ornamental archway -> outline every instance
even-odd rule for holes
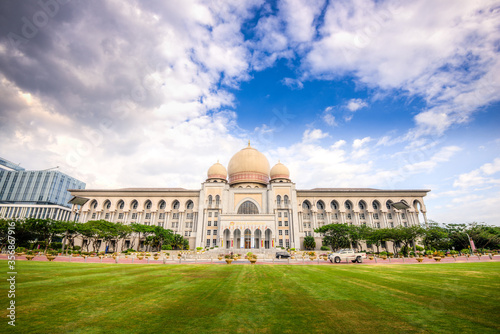
[[[250,230],[251,229],[246,229],[244,233],[244,239],[245,237],[244,243],[244,247],[245,249],[249,249],[251,248],[251,244],[252,234]]]
[[[264,245],[265,249],[270,249],[272,245],[271,241],[272,237],[272,233],[270,229],[266,229],[265,234],[265,238]]]

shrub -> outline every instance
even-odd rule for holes
[[[16,253],[21,253],[25,252],[26,248],[24,247],[17,247],[15,250]]]
[[[389,254],[385,251],[383,251],[378,254],[381,256],[386,256]]]
[[[77,251],[81,250],[81,246],[75,246],[74,245],[73,250]]]
[[[200,251],[204,248],[202,247],[196,247],[197,252],[198,251]]]
[[[424,247],[422,247],[418,245],[415,246],[415,247],[417,251],[424,251]]]
[[[162,245],[162,248],[160,249],[165,250],[172,250],[172,246],[169,244],[167,245]]]
[[[292,251],[293,251],[297,250],[294,248],[289,249]]]
[[[470,254],[470,250],[468,249],[462,249],[460,252],[464,254]]]
[[[320,250],[324,251],[328,251],[331,249],[327,246],[321,246]]]

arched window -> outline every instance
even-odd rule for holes
[[[309,202],[307,200],[303,202],[302,206],[303,210],[310,210],[311,206]]]
[[[208,207],[211,207],[212,205],[213,200],[212,195],[209,195],[208,198]]]
[[[95,200],[90,204],[90,208],[95,209],[96,209],[98,204],[96,200]]]
[[[289,199],[287,195],[285,195],[284,198],[284,205],[288,205],[289,203]]]
[[[392,202],[393,201],[389,200],[386,202],[386,208],[389,210],[393,209],[392,208],[392,204],[391,206]]]
[[[118,203],[118,208],[121,210],[125,209],[124,208],[124,201],[122,200],[121,199]]]
[[[105,208],[109,210],[111,207],[111,202],[108,200],[107,200],[104,206]]]
[[[174,210],[178,210],[180,208],[180,204],[179,201],[175,200],[172,207],[173,207]]]
[[[194,204],[190,199],[186,205],[187,210],[192,210],[194,208]]]
[[[253,202],[249,201],[245,201],[245,202],[241,204],[238,210],[238,214],[258,214],[259,212],[257,207]]]
[[[220,205],[220,196],[218,195],[217,194],[215,198],[216,206],[217,207],[221,206]]]
[[[164,200],[162,200],[159,204],[159,208],[160,210],[164,210],[166,206],[166,204]]]
[[[277,206],[281,206],[281,197],[282,196],[278,195],[276,200]]]
[[[322,201],[318,201],[316,205],[318,210],[324,210],[324,203]]]
[[[351,210],[352,209],[352,205],[350,201],[346,201],[345,203],[345,207],[347,210]]]
[[[138,206],[138,203],[135,199],[131,204],[131,208],[134,210],[136,210]]]
[[[364,202],[362,201],[359,202],[359,207],[361,210],[365,210],[366,207]]]
[[[379,208],[379,203],[378,205],[377,201],[373,201],[372,205],[374,210],[378,210]]]
[[[331,202],[331,208],[334,210],[338,210],[338,204],[335,200]]]
[[[152,205],[151,201],[149,200],[147,201],[146,201],[145,205],[145,209],[148,210],[150,210]]]

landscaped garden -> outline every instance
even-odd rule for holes
[[[0,332],[25,333],[318,333],[390,333],[413,332],[467,333],[498,333],[500,329],[498,310],[500,303],[500,262],[364,266],[302,266],[242,265],[238,266],[216,265],[132,265],[18,261],[16,289],[16,327],[7,325],[7,284],[0,285],[3,304],[1,314]],[[7,261],[0,261],[2,272],[7,273]]]

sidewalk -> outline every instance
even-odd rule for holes
[[[330,265],[334,266],[341,265],[378,265],[399,264],[424,264],[441,263],[494,262],[500,261],[500,255],[496,255],[491,260],[488,255],[483,255],[480,259],[476,256],[467,257],[463,256],[455,258],[451,257],[444,257],[439,262],[432,259],[426,258],[420,263],[414,258],[396,258],[384,260],[379,258],[373,260],[363,259],[363,263],[342,262],[338,264],[334,264],[324,260],[318,259],[311,261],[308,259],[272,259],[274,258],[258,259],[256,264],[261,265],[267,264],[270,265],[274,264],[279,265]],[[153,258],[140,260],[136,258],[121,256],[117,258],[117,262],[112,258],[103,258],[102,260],[97,257],[88,257],[85,260],[83,257],[61,256],[57,256],[53,262],[91,263],[120,264],[214,264],[226,264],[225,259],[219,261],[218,258],[208,259],[198,259],[191,257],[181,260],[169,258],[164,261],[162,258],[155,260]],[[233,260],[232,265],[250,265],[249,261],[245,259]],[[40,255],[35,257],[32,261],[43,262],[49,262],[45,256]],[[26,256],[16,256],[16,261],[26,261]],[[7,260],[7,254],[0,254],[0,260]]]

